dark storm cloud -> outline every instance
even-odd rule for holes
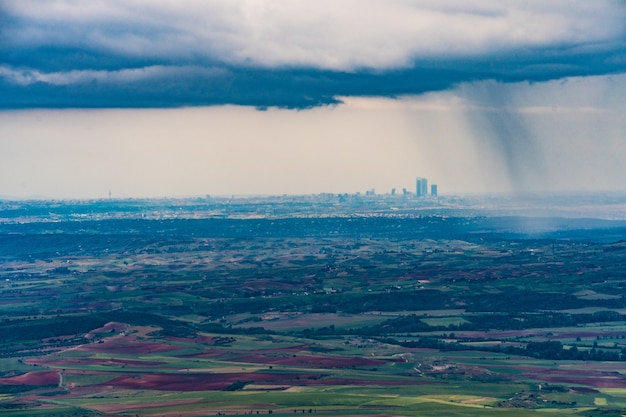
[[[555,0],[548,2],[442,1],[413,0],[309,1],[218,0],[169,2],[132,0],[72,1],[0,0],[0,108],[62,107],[165,107],[228,104],[303,108],[336,102],[336,96],[362,95],[394,96],[446,89],[459,83],[490,79],[506,82],[539,81],[568,77],[626,72],[625,3],[608,0],[590,2]]]

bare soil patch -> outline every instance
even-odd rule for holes
[[[58,384],[59,380],[58,371],[43,371],[41,372],[29,372],[21,375],[8,378],[0,378],[0,385],[53,385]]]
[[[181,347],[169,345],[164,343],[142,341],[138,341],[122,336],[116,336],[99,343],[85,345],[78,347],[77,350],[87,351],[101,353],[108,353],[127,354],[134,355],[154,353],[173,351],[182,349]]]
[[[603,371],[588,369],[549,369],[534,367],[515,366],[511,369],[517,369],[522,371],[524,376],[534,379],[551,383],[565,385],[569,384],[580,385],[596,388],[626,388],[626,375],[613,371]]]
[[[209,373],[181,374],[155,373],[136,373],[119,376],[102,385],[113,387],[117,389],[144,389],[168,391],[179,391],[183,392],[213,390],[224,390],[237,381],[266,385],[278,385],[284,387],[300,386],[347,385],[376,386],[421,385],[434,383],[417,379],[413,380],[379,379],[373,380],[369,379],[333,377],[329,375],[269,372],[242,372],[238,373],[213,374]]]

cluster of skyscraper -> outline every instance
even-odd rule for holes
[[[428,182],[427,178],[419,177],[416,180],[416,197],[423,197],[428,195]],[[432,184],[430,190],[430,196],[437,196],[438,192],[437,184]]]

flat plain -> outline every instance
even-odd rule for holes
[[[301,198],[95,201],[81,202],[0,202],[0,414],[8,416],[200,416],[258,414],[289,415],[305,414],[355,416],[546,416],[623,416],[626,409],[626,221],[580,215],[565,217],[466,208],[459,199],[430,200],[325,196]]]

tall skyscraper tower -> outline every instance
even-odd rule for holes
[[[427,195],[428,193],[428,183],[426,178],[418,177],[416,180],[416,196],[418,197],[422,197]]]
[[[431,187],[431,193],[430,191],[431,196],[436,197],[438,194],[438,188],[437,184],[432,184]]]

